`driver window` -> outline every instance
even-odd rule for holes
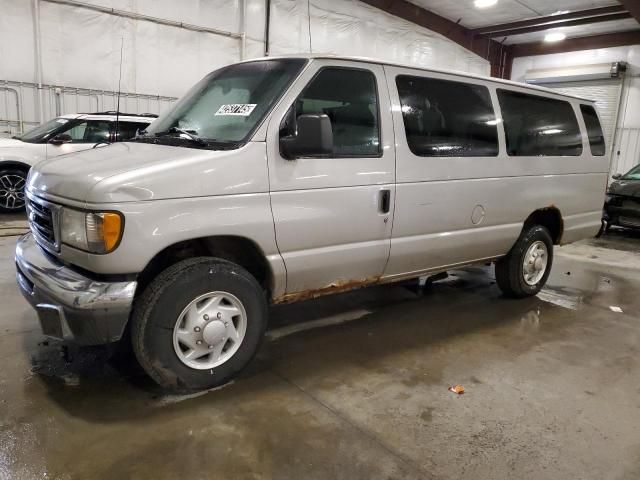
[[[107,121],[93,120],[84,121],[76,125],[64,132],[72,138],[71,143],[89,143],[108,142],[110,139],[110,130],[111,122]]]
[[[375,77],[372,72],[365,70],[334,67],[322,69],[299,96],[295,104],[295,116],[306,114],[326,114],[331,122],[334,141],[333,156],[353,156],[368,157],[380,155],[380,140],[377,91]]]
[[[68,134],[71,138],[73,142],[77,143],[83,140],[87,125],[87,122],[83,122],[76,125],[65,132],[64,133]]]

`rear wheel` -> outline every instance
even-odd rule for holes
[[[553,244],[549,232],[544,226],[534,225],[526,228],[508,254],[497,262],[495,266],[495,272],[497,284],[505,295],[518,298],[536,295],[544,285],[550,273],[553,257]]]
[[[0,212],[5,213],[15,213],[22,212],[25,208],[25,195],[24,190],[26,182],[27,173],[23,170],[14,168],[0,168]]]
[[[265,330],[267,321],[267,304],[262,288],[251,274],[238,265],[223,260],[208,258],[196,258],[180,262],[161,273],[145,290],[135,304],[132,319],[132,338],[134,351],[141,365],[150,376],[164,388],[179,391],[199,390],[211,388],[226,383],[243,369],[256,353]]]

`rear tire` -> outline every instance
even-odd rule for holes
[[[267,322],[267,302],[261,287],[252,275],[240,266],[220,259],[200,257],[182,261],[163,271],[144,291],[134,304],[131,329],[133,349],[139,362],[149,376],[165,389],[176,391],[194,391],[208,389],[225,384],[242,370],[250,361],[257,351],[264,334]]]
[[[12,167],[0,167],[0,213],[19,213],[25,211],[25,195],[24,190],[26,183],[27,172],[18,168]]]
[[[520,298],[536,295],[543,287],[550,273],[553,260],[553,243],[549,232],[544,226],[534,225],[524,229],[519,238],[507,255],[496,262],[495,267],[495,275],[498,286],[507,297]]]

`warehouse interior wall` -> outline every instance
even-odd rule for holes
[[[617,62],[627,62],[627,70],[624,79],[613,143],[611,147],[611,173],[624,173],[640,162],[640,45],[615,47],[547,55],[517,58],[513,61],[512,80],[524,81],[526,72],[532,70],[551,68],[569,68],[577,66]]]
[[[207,73],[224,65],[248,58],[262,57],[265,52],[265,28],[266,0],[85,0],[81,2],[60,0],[0,0],[0,133],[15,134],[57,114],[114,109],[120,69],[120,56],[122,47],[122,68],[121,91],[126,93],[120,110],[132,113],[159,113]],[[436,67],[489,75],[490,68],[488,62],[438,34],[354,0],[271,0],[269,55],[309,52],[364,56],[428,67]],[[97,11],[92,5],[173,22],[177,25]]]

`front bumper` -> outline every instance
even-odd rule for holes
[[[63,265],[47,254],[35,243],[34,236],[30,233],[21,237],[17,244],[15,257],[17,272],[17,281],[23,295],[36,310],[45,335],[61,339],[69,340],[81,345],[95,345],[113,342],[121,338],[131,310],[137,281],[113,282],[95,281]]]
[[[606,204],[603,211],[603,219],[607,221],[611,225],[618,225],[631,228],[640,228],[640,202],[635,203],[627,202],[623,205],[616,205]]]

